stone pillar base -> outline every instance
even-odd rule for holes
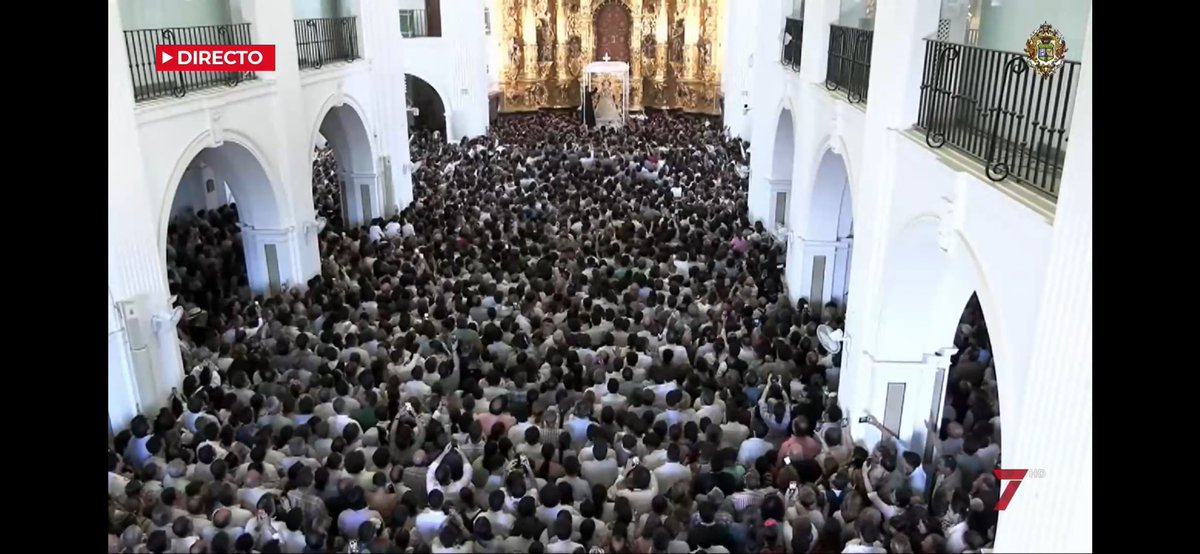
[[[282,229],[260,229],[242,225],[242,238],[246,256],[247,273],[251,290],[255,293],[267,293],[293,287],[305,288],[308,280],[319,271],[319,262],[315,242],[315,235],[318,230],[316,223],[305,223],[300,228],[290,227]]]

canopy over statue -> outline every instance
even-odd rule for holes
[[[628,63],[617,61],[610,61],[606,55],[604,61],[591,62],[584,67],[581,73],[581,105],[586,104],[587,92],[592,91],[595,110],[596,125],[622,127],[629,114],[630,68]]]

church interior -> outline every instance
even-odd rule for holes
[[[108,453],[109,553],[721,553],[1091,551],[1092,383],[1092,16],[1091,1],[871,0],[108,0]],[[159,71],[157,47],[274,44],[276,63],[270,71]]]

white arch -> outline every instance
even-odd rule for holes
[[[973,247],[963,234],[955,231],[943,237],[941,217],[927,212],[909,221],[889,243],[882,275],[883,286],[872,353],[876,359],[916,361],[940,348],[951,346],[963,309],[973,292],[977,294],[987,323],[996,367],[1001,413],[1014,413],[1009,406],[1016,397],[1017,391],[1009,389],[1018,382],[1004,376],[1011,371],[1004,365],[1013,359],[1009,351],[1004,314]]]
[[[780,108],[775,129],[770,175],[772,179],[783,180],[792,180],[795,152],[795,129],[793,113],[788,105]]]
[[[438,95],[442,103],[445,112],[448,118],[452,108],[450,101],[452,97],[448,93],[443,86],[440,86],[437,80],[433,79],[428,76],[424,75],[410,67],[406,67],[404,70],[406,74],[417,78],[429,85]],[[411,95],[411,91],[406,92]]]
[[[313,124],[309,145],[315,144],[319,135],[324,136],[333,147],[339,166],[347,171],[358,173],[373,173],[375,147],[365,111],[360,103],[353,96],[344,94],[331,94],[322,105]],[[309,152],[310,160],[313,156],[313,152]]]
[[[287,193],[267,159],[249,136],[234,130],[225,130],[223,143],[217,144],[210,130],[205,130],[194,138],[179,155],[166,185],[159,216],[159,249],[165,253],[167,232],[171,217],[171,208],[185,171],[200,156],[203,161],[217,165],[233,193],[238,206],[239,218],[245,223],[268,228],[281,228],[284,221],[282,207],[287,205]],[[254,185],[256,181],[267,186]]]
[[[811,177],[808,181],[814,185],[808,189],[810,196],[815,188],[821,167],[821,162],[825,160],[827,154],[831,152],[839,156],[846,173],[846,183],[852,199],[860,198],[854,163],[855,159],[852,155],[843,136],[836,134],[829,134],[817,143],[822,145],[816,151],[814,157],[810,159]],[[851,202],[851,218],[858,221],[858,215],[854,210],[857,203]]]
[[[826,149],[819,162],[814,176],[807,222],[806,240],[833,241],[847,237],[846,228],[853,222],[853,205],[849,182],[849,169],[843,157],[832,149]]]

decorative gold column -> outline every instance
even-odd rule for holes
[[[669,26],[668,21],[667,0],[661,0],[658,6],[658,11],[655,17],[655,26],[654,30],[655,48],[654,56],[655,64],[655,71],[654,80],[658,83],[665,83],[666,77],[667,55],[667,43]],[[663,84],[656,84],[656,87],[662,88]]]
[[[564,0],[557,0],[555,14],[556,32],[555,36],[556,40],[556,54],[555,58],[556,72],[557,79],[561,85],[570,79],[568,60],[568,34],[567,17]]]
[[[643,34],[642,25],[643,21],[642,0],[632,0],[629,5],[632,21],[630,36],[630,74],[631,87],[629,105],[630,111],[641,111],[643,86],[642,77],[642,65],[641,38]]]
[[[538,72],[537,15],[545,10],[547,0],[526,0],[522,13],[522,39],[524,60],[523,67],[523,79],[534,80],[538,78]]]
[[[684,27],[684,54],[685,78],[691,80],[698,78],[699,53],[698,43],[700,38],[700,0],[682,0],[685,4],[685,11],[683,15]]]

